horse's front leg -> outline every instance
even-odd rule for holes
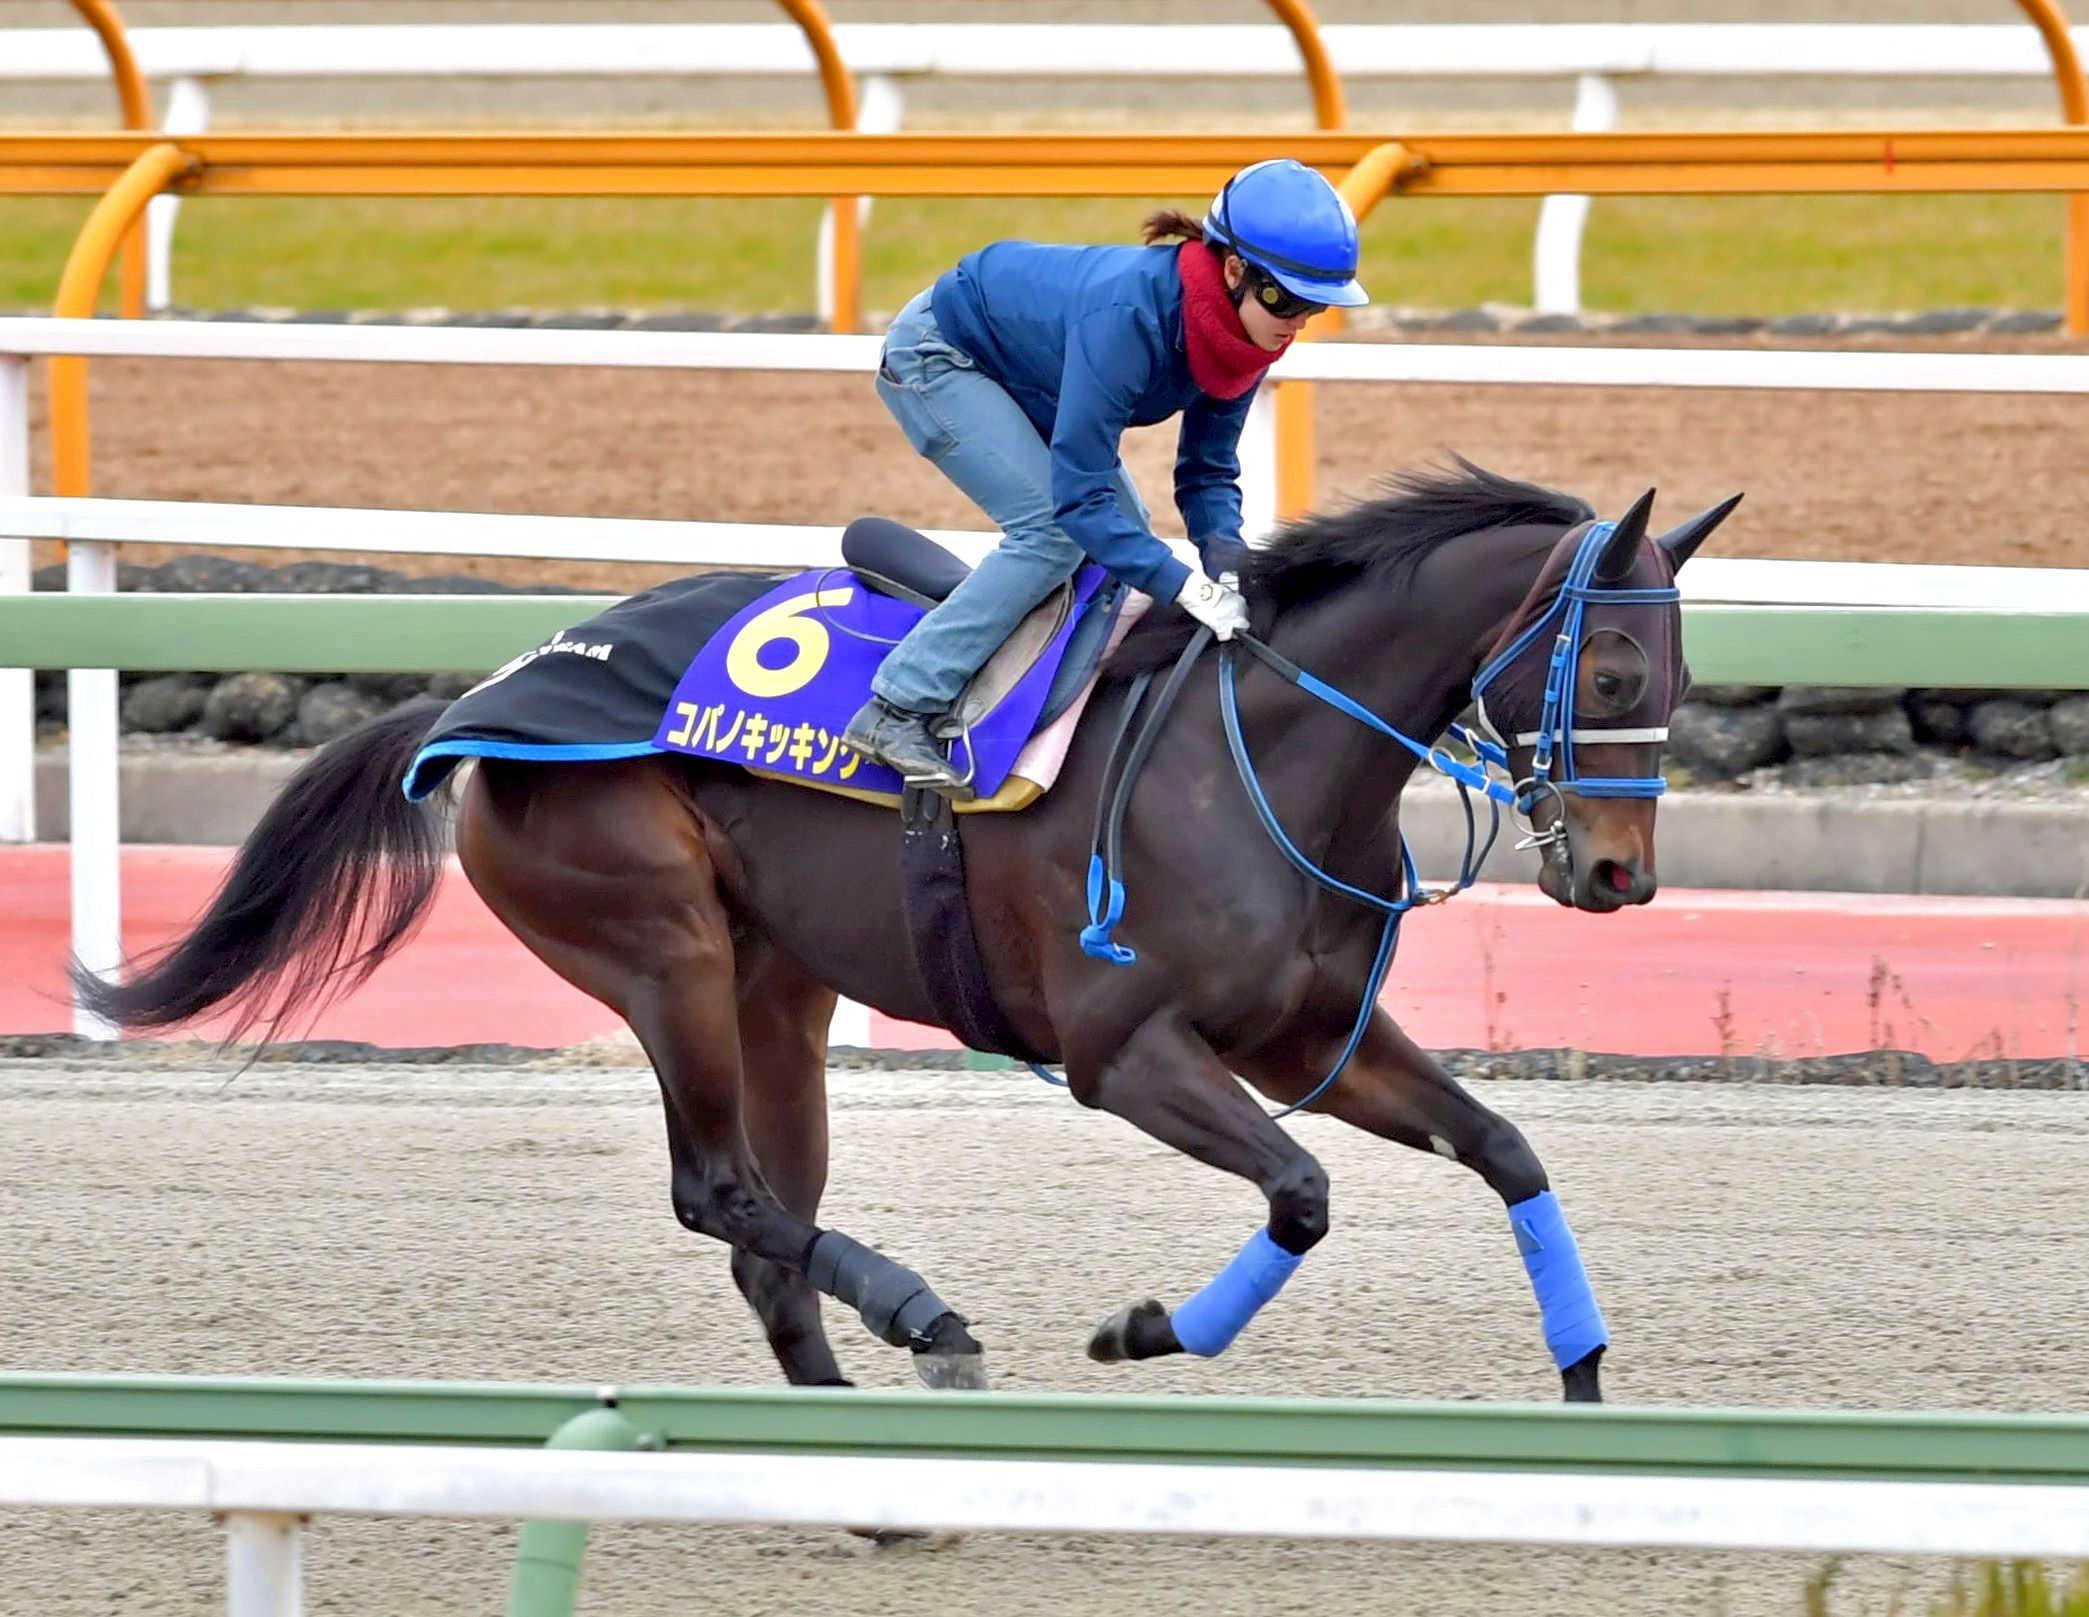
[[[1573,1236],[1537,1156],[1517,1127],[1478,1101],[1379,1010],[1341,1079],[1311,1107],[1383,1138],[1448,1157],[1477,1172],[1502,1199],[1540,1310],[1545,1340],[1560,1371],[1566,1402],[1601,1402],[1599,1367],[1609,1337]],[[1297,1061],[1247,1063],[1242,1072],[1274,1099],[1290,1102],[1304,1094],[1339,1054],[1339,1042]]]
[[[1114,1113],[1156,1138],[1200,1161],[1255,1182],[1267,1200],[1268,1221],[1211,1283],[1172,1310],[1153,1298],[1118,1311],[1095,1332],[1087,1351],[1098,1362],[1144,1359],[1184,1351],[1209,1358],[1223,1351],[1259,1309],[1269,1302],[1328,1228],[1328,1180],[1319,1163],[1274,1123],[1188,1024],[1175,1012],[1162,1009],[1102,1056],[1087,1059],[1069,1049],[1067,1069],[1071,1091],[1082,1103]]]

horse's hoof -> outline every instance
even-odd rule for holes
[[[1130,1362],[1181,1351],[1181,1346],[1175,1337],[1167,1308],[1157,1300],[1148,1299],[1120,1310],[1103,1323],[1092,1336],[1087,1348],[1088,1356],[1098,1363]]]
[[[988,1385],[982,1347],[967,1329],[967,1321],[953,1312],[940,1316],[927,1335],[913,1343],[913,1364],[918,1379],[931,1390],[985,1391]]]
[[[913,1361],[916,1376],[926,1388],[937,1390],[982,1391],[989,1388],[983,1353],[951,1354],[917,1351]]]
[[[1599,1364],[1605,1349],[1599,1346],[1561,1372],[1564,1402],[1598,1404],[1603,1402],[1599,1377]]]

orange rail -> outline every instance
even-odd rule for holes
[[[1346,123],[1346,105],[1342,84],[1321,36],[1316,18],[1304,0],[1268,0],[1269,5],[1291,32],[1305,66],[1315,103],[1316,121],[1321,129],[1341,129]]]
[[[939,196],[1202,196],[1247,162],[1291,155],[1340,181],[1389,142],[1407,151],[1395,187],[1405,196],[1538,196],[1562,189],[1607,194],[2066,192],[2089,188],[2089,126],[1994,130],[1461,134],[1310,132],[1291,134],[959,134],[814,132],[787,134],[202,133],[173,137],[200,165],[183,190],[189,195],[661,195],[822,196],[842,193]],[[157,138],[149,134],[0,133],[0,193],[100,194]]]
[[[1337,130],[1347,121],[1344,91],[1312,12],[1304,0],[1266,0],[1270,8],[1291,32],[1307,72],[1320,128]],[[854,129],[857,113],[855,90],[820,0],[778,0],[806,36],[817,63],[834,129]],[[75,8],[96,31],[109,55],[127,128],[144,132],[153,126],[149,95],[112,0],[71,0]],[[2089,91],[2063,8],[2056,0],[2015,0],[2019,8],[2038,29],[2051,57],[2066,120],[2073,125],[2089,124]],[[852,198],[833,199],[836,329],[854,330],[860,295],[860,242]],[[2089,335],[2089,192],[2069,197],[2066,256],[2066,310],[2069,331]],[[142,313],[146,271],[142,231],[134,228],[124,247],[123,311],[132,318]]]
[[[833,129],[853,132],[859,114],[855,86],[840,53],[832,29],[819,0],[779,0],[804,33],[816,59]],[[834,281],[833,329],[838,332],[854,332],[860,319],[860,229],[855,195],[831,198]]]
[[[149,92],[128,41],[122,20],[109,0],[72,0],[74,7],[95,30],[108,57],[116,83],[125,127],[135,131],[150,131],[154,126]],[[146,243],[141,221],[129,230],[123,244],[121,307],[126,318],[139,318],[144,314],[147,276]]]
[[[193,169],[193,160],[175,144],[163,142],[146,147],[95,206],[69,254],[53,309],[55,315],[88,318],[94,314],[98,293],[119,242],[132,235],[149,201],[173,180]],[[50,360],[49,384],[53,458],[53,491],[60,496],[90,493],[89,439],[85,358],[61,355]]]
[[[790,135],[200,134],[166,142],[132,134],[0,134],[0,191],[105,195],[67,262],[59,313],[88,314],[116,244],[152,192],[173,185],[189,195],[1040,195],[1192,196],[1209,193],[1245,163],[1285,152],[1334,176],[1360,218],[1386,195],[1681,194],[2018,191],[2089,192],[2089,126],[2027,130],[1870,132],[1575,133],[1381,136],[1323,132],[1300,135],[1001,135],[812,133]],[[1281,390],[1279,510],[1294,514],[1310,495],[1311,438],[1301,383]],[[60,456],[61,493],[86,493],[85,395],[53,375],[54,453]]]
[[[1303,515],[1311,505],[1316,453],[1312,386],[1305,382],[1276,382],[1272,392],[1276,465],[1276,509],[1281,520]],[[1422,170],[1426,161],[1400,142],[1389,142],[1368,153],[1348,171],[1339,188],[1360,222],[1385,195]],[[1311,323],[1299,335],[1313,341],[1319,334]]]
[[[2089,88],[2085,88],[2083,69],[2064,13],[2057,0],[2017,0],[2039,30],[2052,58],[2065,118],[2072,125],[2089,125]],[[2089,193],[2077,193],[2068,198],[2065,258],[2065,294],[2067,329],[2073,335],[2089,334]]]
[[[1321,36],[1316,18],[1303,0],[1267,0],[1271,8],[1290,30],[1306,69],[1314,96],[1316,120],[1322,130],[1341,129],[1346,123],[1346,104],[1341,82]],[[1339,332],[1347,323],[1343,310],[1330,310],[1321,320],[1328,332]]]
[[[1316,449],[1311,383],[1275,383],[1273,401],[1277,464],[1277,511],[1286,520],[1303,514],[1311,504]],[[2052,58],[2066,122],[2073,125],[2089,124],[2089,95],[2065,15],[2056,0],[2016,0],[2038,28]],[[2063,269],[2066,328],[2073,335],[2089,334],[2089,193],[2069,195]],[[1369,158],[1350,171],[1341,188],[1360,220],[1389,192],[1419,179],[1428,164],[1395,142],[1381,149],[1382,157],[1375,165]],[[1325,333],[1309,328],[1300,335],[1307,339],[1341,330],[1338,310],[1318,321]],[[1653,188],[1660,189],[1658,170],[1647,170]],[[1418,183],[1408,187],[1417,192],[1429,189]]]

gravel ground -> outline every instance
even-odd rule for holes
[[[633,1070],[338,1067],[95,1069],[23,1060],[0,1066],[0,1364],[52,1370],[767,1383],[773,1372],[717,1255],[676,1230],[667,1213],[656,1099]],[[1481,1092],[1534,1138],[1574,1216],[1615,1333],[1611,1394],[1633,1403],[2077,1410],[2089,1404],[2089,1281],[2070,1222],[2052,1215],[2076,1194],[2089,1119],[2076,1095],[1488,1082]],[[1130,1295],[1182,1296],[1221,1262],[1260,1214],[1251,1194],[1017,1076],[943,1072],[834,1075],[835,1162],[826,1218],[916,1264],[974,1318],[1004,1388],[1540,1399],[1553,1391],[1524,1284],[1492,1198],[1458,1170],[1310,1118],[1297,1126],[1335,1182],[1335,1230],[1283,1298],[1225,1359],[1106,1370],[1080,1355],[1087,1328]],[[1151,1541],[980,1534],[945,1552],[879,1551],[825,1531],[598,1530],[581,1609],[634,1616],[704,1608],[805,1617],[927,1606],[1071,1617],[1139,1609],[1211,1613],[1796,1613],[1811,1560],[1787,1556]],[[208,1524],[179,1517],[0,1514],[0,1612],[51,1617],[221,1610],[221,1545]],[[497,1609],[514,1545],[511,1527],[329,1520],[313,1532],[308,1567],[312,1611],[403,1615]],[[1934,1586],[1941,1568],[1867,1559],[1845,1570],[1831,1609],[1869,1613]],[[866,1384],[904,1385],[906,1364],[837,1319],[843,1359]]]

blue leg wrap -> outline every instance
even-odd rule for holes
[[[1609,1342],[1606,1325],[1585,1273],[1578,1248],[1554,1194],[1548,1190],[1508,1208],[1513,1231],[1540,1308],[1545,1339],[1557,1366],[1563,1370]]]
[[[1302,1261],[1302,1256],[1282,1249],[1264,1229],[1258,1231],[1220,1274],[1170,1314],[1174,1334],[1186,1351],[1202,1357],[1214,1357],[1226,1349],[1254,1315],[1277,1294]]]

